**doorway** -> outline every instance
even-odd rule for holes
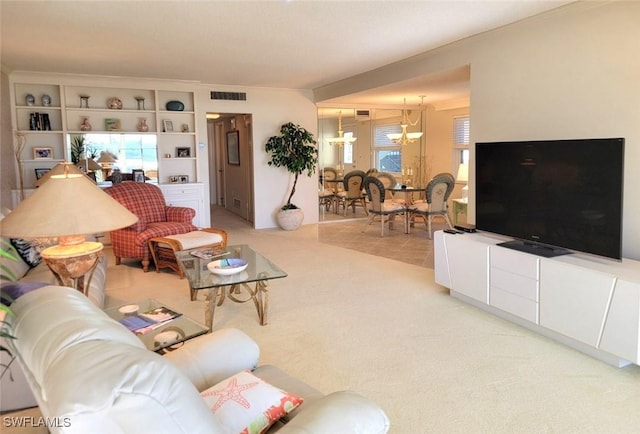
[[[224,207],[225,209],[249,222],[254,223],[253,160],[253,144],[252,115],[240,113],[207,113],[207,119],[209,170],[210,204]]]

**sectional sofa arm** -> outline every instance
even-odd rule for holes
[[[192,222],[195,216],[195,211],[193,208],[185,207],[170,206],[166,206],[166,211],[167,221],[173,222],[190,223]]]
[[[235,374],[244,370],[253,370],[257,365],[260,353],[258,345],[247,335],[239,330],[230,328],[217,330],[209,334],[188,341],[181,347],[164,355],[182,372],[188,377],[198,390],[202,391]]]
[[[366,397],[351,391],[340,391],[325,396],[300,408],[300,412],[278,431],[282,434],[328,434],[332,433],[375,434],[383,434],[388,432],[390,423],[388,418],[384,411]]]

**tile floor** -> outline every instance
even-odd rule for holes
[[[346,218],[341,214],[336,214],[331,211],[321,211],[320,222],[318,226],[318,241],[325,244],[333,245],[399,261],[433,269],[433,242],[428,238],[424,222],[419,218],[411,229],[410,234],[404,234],[401,216],[394,226],[394,230],[390,231],[385,227],[385,236],[380,238],[380,226],[377,218],[370,226],[366,225],[367,218],[362,207],[356,207],[355,214],[349,207]],[[213,222],[222,223],[227,227],[248,227],[249,223],[220,207],[213,206],[211,210]],[[442,219],[435,219],[432,226],[434,231],[444,229],[446,225]],[[366,227],[366,232],[362,232]]]
[[[386,224],[384,237],[380,237],[380,223],[377,219],[369,226],[366,218],[359,218],[344,220],[326,220],[318,224],[318,240],[323,243],[342,247],[378,256],[397,260],[403,262],[428,268],[433,268],[433,243],[428,237],[424,222],[418,220],[408,235],[404,233],[401,217],[394,225],[394,229],[390,231]],[[432,223],[433,230],[439,230],[447,226],[438,219]]]

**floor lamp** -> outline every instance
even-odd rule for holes
[[[130,226],[139,219],[115,200],[105,193],[84,175],[67,172],[61,175],[53,175],[15,208],[0,224],[0,233],[4,236],[30,239],[37,238],[58,238],[59,244],[44,249],[40,254],[55,276],[59,284],[76,288],[86,295],[93,272],[102,255],[103,244],[96,242],[86,241],[85,236]]]

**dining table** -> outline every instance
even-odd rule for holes
[[[413,194],[417,192],[420,193],[424,191],[424,188],[421,188],[404,184],[398,183],[393,186],[386,189],[393,192],[399,192],[404,193],[405,199],[405,204],[404,202],[405,210],[405,233],[409,234],[409,229],[410,219],[408,209],[409,206],[413,204]]]

